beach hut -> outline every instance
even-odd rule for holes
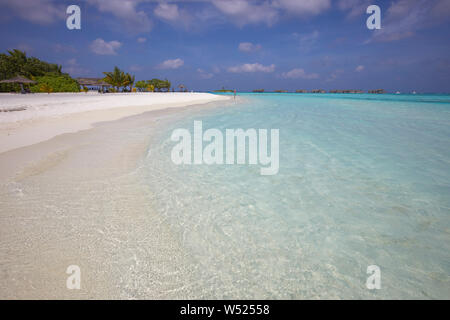
[[[26,93],[23,87],[23,84],[34,84],[38,82],[31,80],[19,75],[13,78],[0,81],[0,83],[16,83],[20,84],[21,89],[21,93]]]
[[[186,92],[188,91],[186,87],[182,84],[181,84],[177,87],[181,90],[179,91]]]
[[[77,78],[76,80],[81,87],[95,87],[102,91],[100,92],[105,92],[105,87],[111,87],[111,84],[104,82],[102,78]]]

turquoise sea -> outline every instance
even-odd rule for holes
[[[148,182],[155,208],[179,236],[184,249],[201,275],[190,287],[191,292],[202,293],[203,298],[251,298],[294,299],[319,298],[368,299],[439,298],[450,299],[450,95],[292,94],[268,94],[239,94],[237,102],[212,109],[204,108],[177,120],[159,133],[149,150],[142,172],[142,179]],[[258,165],[174,165],[170,157],[172,148],[176,143],[170,140],[171,132],[178,127],[193,130],[193,120],[202,120],[204,129],[251,128],[280,129],[280,166],[278,175],[260,176]],[[377,265],[381,271],[381,290],[366,289],[367,270],[368,265]]]

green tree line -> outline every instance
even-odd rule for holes
[[[143,80],[139,81],[136,83],[136,87],[142,92],[147,91],[152,92],[156,90],[162,92],[166,92],[170,91],[171,86],[171,82],[166,79],[164,80],[158,79],[154,78],[156,79],[148,80]]]
[[[171,87],[171,82],[166,79],[164,80],[157,79],[147,80],[142,80],[135,83],[135,77],[121,70],[116,66],[112,72],[104,72],[105,77],[104,77],[103,81],[109,84],[114,87],[114,91],[120,91],[121,87],[123,91],[133,91],[134,86],[141,92],[152,92],[156,90],[159,91],[169,91]]]
[[[62,67],[59,65],[45,62],[33,57],[27,57],[26,52],[15,49],[4,54],[0,54],[0,80],[9,79],[14,77],[20,75],[37,82],[37,83],[29,86],[30,91],[35,92],[48,91],[55,92],[75,92],[79,91],[79,87],[76,81],[66,74],[61,71]],[[20,85],[12,83],[10,84],[0,84],[0,91],[3,92],[20,91]]]
[[[62,72],[62,66],[57,64],[49,63],[38,59],[34,57],[27,57],[26,52],[15,49],[4,54],[0,54],[0,80],[9,79],[19,75],[38,82],[35,84],[25,86],[32,92],[80,92],[80,86],[76,80],[70,77],[70,75]],[[123,91],[132,91],[135,83],[135,76],[121,70],[116,66],[112,72],[103,72],[104,76],[103,81],[109,84],[113,87],[112,92]],[[156,78],[151,80],[144,80],[136,82],[136,88],[140,91],[170,91],[171,86],[171,82],[166,79],[162,80]],[[7,83],[5,84],[0,84],[0,92],[20,92],[20,85],[13,83]]]

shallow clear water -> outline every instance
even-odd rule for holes
[[[201,292],[207,298],[450,298],[450,97],[433,95],[355,95],[247,94],[240,96],[242,103],[195,113],[176,122],[157,136],[156,143],[152,143],[140,176],[153,193],[150,200],[179,237],[184,249],[202,273],[192,287],[192,293]],[[174,128],[186,128],[193,132],[193,120],[202,120],[204,129],[251,128],[280,129],[280,170],[276,176],[260,176],[259,165],[174,165],[169,157],[175,143],[169,139]],[[368,290],[366,286],[368,265],[378,265],[381,270],[381,290]]]

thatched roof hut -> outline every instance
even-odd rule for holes
[[[80,85],[85,86],[93,86],[97,87],[102,86],[111,86],[111,85],[105,82],[104,82],[102,78],[76,78],[76,80]]]
[[[9,79],[7,79],[0,81],[0,83],[15,83],[20,84],[21,92],[22,93],[26,93],[23,87],[23,84],[35,84],[38,82],[29,79],[19,75]]]
[[[19,75],[20,76],[13,77],[13,78],[0,81],[0,83],[11,83],[28,84],[34,84],[38,82],[31,80]]]
[[[102,93],[103,92],[105,87],[111,87],[112,85],[107,83],[102,79],[104,78],[76,78],[76,80],[80,86],[85,87],[94,87],[101,88]]]

